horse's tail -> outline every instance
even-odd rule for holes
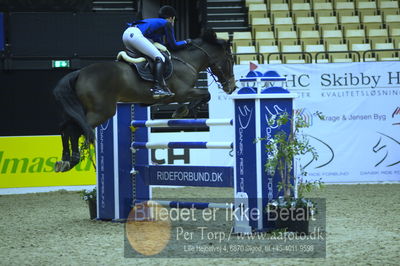
[[[53,93],[56,99],[61,105],[63,111],[79,125],[82,130],[87,142],[94,143],[95,137],[92,127],[88,124],[86,118],[84,108],[82,104],[78,98],[75,89],[75,85],[80,72],[81,71],[77,70],[66,75],[59,81],[54,90]]]

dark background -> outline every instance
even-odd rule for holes
[[[119,10],[104,10],[96,8],[92,0],[0,0],[0,22],[0,36],[0,103],[1,113],[0,136],[35,135],[51,135],[58,134],[58,124],[57,107],[52,96],[52,91],[58,80],[70,71],[81,68],[89,64],[106,60],[113,60],[118,52],[123,48],[121,36],[126,27],[126,23],[133,21],[141,4],[144,18],[157,16],[157,12],[160,6],[167,4],[174,6],[177,10],[178,18],[175,29],[177,39],[195,38],[199,35],[201,24],[199,20],[199,9],[193,8],[199,1],[174,0],[170,1],[148,0],[141,1],[137,0],[129,1]],[[71,60],[71,67],[67,69],[52,69],[51,60],[66,59]]]

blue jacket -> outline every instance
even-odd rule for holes
[[[132,23],[132,25],[140,29],[143,34],[146,38],[151,39],[152,41],[160,43],[167,46],[170,50],[178,50],[186,47],[187,41],[176,41],[175,37],[174,30],[171,23],[165,19],[161,18],[149,18]],[[165,44],[163,39],[164,35],[166,38],[167,44]]]

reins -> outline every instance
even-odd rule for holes
[[[198,73],[193,65],[180,58],[176,56],[172,55],[171,58],[181,62],[185,64],[187,66],[196,74]],[[207,51],[203,49],[203,48],[192,42],[191,45],[192,45],[200,50],[204,53],[205,53],[209,61],[210,59],[210,57]]]
[[[176,56],[172,55],[171,54],[171,58],[176,60],[184,64],[196,75],[199,73],[197,71],[194,67],[194,66],[180,58]]]

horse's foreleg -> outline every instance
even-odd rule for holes
[[[211,97],[210,93],[206,90],[196,89],[192,89],[190,94],[188,95],[190,103],[184,105],[180,107],[174,112],[172,117],[175,118],[181,118],[186,117],[190,115],[195,117],[199,108],[205,104],[209,101]]]
[[[201,98],[190,102],[188,105],[189,110],[191,110],[195,112],[205,104],[208,103],[211,98],[211,95],[208,93],[204,95],[205,96]]]

